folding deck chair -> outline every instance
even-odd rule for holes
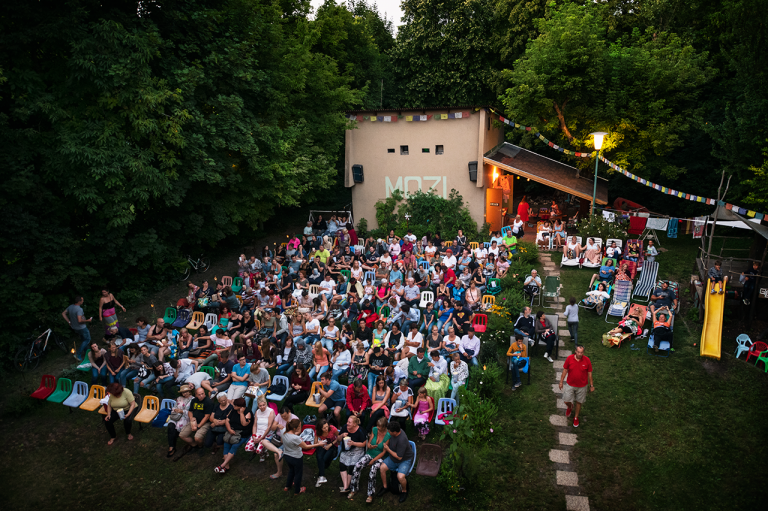
[[[656,261],[651,262],[646,262],[634,291],[633,297],[640,301],[647,303],[650,301],[650,296],[654,288],[654,284],[657,277],[659,265]]]
[[[632,279],[636,277],[637,272],[641,271],[643,267],[644,261],[644,248],[642,240],[638,239],[633,240],[628,240],[626,245],[623,248],[622,263],[627,263],[629,268]],[[631,242],[636,242],[638,246],[638,258],[637,262],[627,260],[629,246]]]
[[[638,335],[642,335],[644,325],[648,309],[648,306],[634,303],[630,305],[627,312],[627,315],[635,315],[638,319]],[[632,338],[633,334],[629,333],[621,334],[617,342],[612,344],[612,346],[620,347],[623,342]]]
[[[614,289],[614,294],[611,302],[607,310],[605,318],[605,322],[610,323],[615,323],[607,319],[610,316],[622,318],[625,316],[630,304],[632,289],[632,283],[629,281],[616,281]]]
[[[594,282],[590,289],[591,290],[596,290],[601,282],[606,285],[606,291],[610,297],[613,287],[613,282],[604,282],[599,280]],[[592,310],[597,308],[598,303],[586,304],[584,303],[583,298],[578,304],[579,307],[584,308],[588,310]],[[605,304],[611,298],[603,299],[603,307]],[[601,316],[601,313],[597,314]]]
[[[557,299],[560,295],[561,284],[560,283],[560,276],[547,276],[543,284],[540,294],[542,298],[542,302],[547,299],[555,301],[555,305],[551,306],[542,305],[545,308],[555,308],[557,303]]]

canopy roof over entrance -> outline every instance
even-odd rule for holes
[[[579,177],[577,169],[506,142],[484,154],[484,163],[492,165],[519,176],[524,177],[583,199],[591,201],[593,190],[593,178]],[[596,203],[600,205],[607,205],[608,199],[607,180],[598,177]]]

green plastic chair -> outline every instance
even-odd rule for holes
[[[545,280],[543,288],[541,291],[541,295],[543,299],[555,300],[559,297],[561,288],[559,276],[547,276]],[[556,306],[544,306],[544,308],[553,308]]]
[[[198,369],[202,372],[205,372],[210,375],[211,378],[215,378],[215,370],[213,367],[209,366],[203,366]]]
[[[340,269],[340,274],[345,276],[348,282],[351,277],[351,272],[350,270],[342,269],[341,271]]]
[[[57,386],[55,390],[46,400],[55,403],[61,403],[69,397],[72,391],[72,383],[70,379],[64,378],[59,378],[57,381]]]
[[[380,318],[386,318],[388,317],[390,312],[390,308],[388,306],[384,305],[379,308],[379,309],[377,313]]]
[[[243,288],[243,279],[240,277],[235,277],[233,281],[231,288],[234,293],[239,293]]]
[[[488,278],[488,284],[486,288],[486,293],[494,296],[499,294],[502,291],[501,280],[497,278]]]
[[[756,367],[761,360],[762,360],[764,364],[766,374],[767,372],[768,374],[768,350],[767,350],[760,353],[755,363]]]
[[[167,307],[163,318],[166,325],[170,326],[176,319],[177,315],[177,312],[175,308],[171,307]]]

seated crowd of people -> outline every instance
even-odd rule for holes
[[[168,420],[168,457],[175,460],[189,452],[221,448],[222,462],[214,470],[224,475],[240,446],[264,459],[271,452],[278,467],[272,479],[282,477],[284,460],[289,466],[286,487],[302,493],[301,451],[315,450],[319,473],[316,486],[326,483],[325,472],[337,456],[341,465],[342,492],[355,495],[362,470],[369,467],[368,502],[375,496],[377,471],[387,491],[387,471],[397,472],[402,499],[408,494],[404,477],[413,455],[404,429],[411,423],[422,440],[429,434],[439,398],[457,399],[459,389],[468,381],[470,364],[478,365],[481,342],[473,327],[473,316],[481,312],[481,301],[489,279],[504,277],[517,242],[514,235],[494,236],[489,247],[472,248],[461,231],[449,242],[434,234],[418,240],[410,231],[401,238],[390,232],[386,240],[369,238],[360,250],[349,224],[319,219],[308,224],[302,241],[295,236],[274,252],[265,246],[260,257],[238,258],[238,282],[189,283],[188,294],[178,302],[177,309],[216,315],[216,325],[169,325],[160,317],[153,324],[140,317],[133,332],[118,333],[103,347],[94,341],[88,353],[94,383],[109,385],[109,401],[115,400],[105,420],[112,442],[115,438],[114,422],[123,418],[128,434],[136,396],[143,391],[163,397],[174,388],[179,393]],[[285,395],[278,414],[267,403],[267,395]],[[302,422],[295,413],[297,405],[317,410],[317,415],[306,415]],[[187,444],[180,454],[176,449],[178,437]],[[308,424],[315,433],[306,434]]]

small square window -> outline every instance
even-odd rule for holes
[[[442,145],[436,145],[435,155],[442,155],[444,152],[444,146]]]
[[[393,153],[395,153],[395,149],[394,148],[390,148],[386,151],[389,153],[395,154]]]
[[[400,148],[400,154],[403,155],[408,155],[409,153],[409,149],[407,145],[401,145]]]
[[[422,151],[422,153],[429,153],[430,151],[430,149],[428,148],[423,148]]]

